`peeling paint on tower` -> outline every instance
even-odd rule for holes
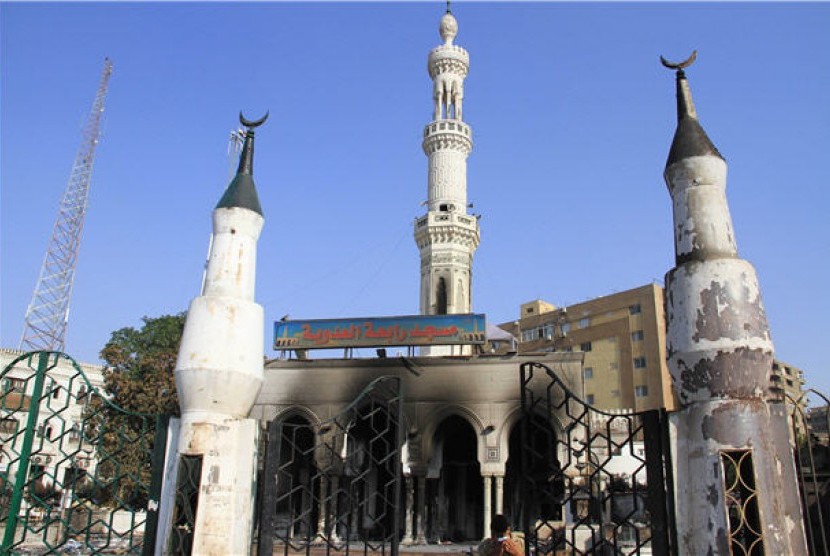
[[[676,478],[676,512],[679,554],[730,554],[742,542],[761,543],[766,554],[806,554],[806,542],[785,412],[781,403],[770,398],[768,388],[774,352],[755,268],[739,257],[726,195],[726,162],[700,126],[684,71],[695,56],[680,64],[662,63],[677,71],[678,122],[664,175],[672,199],[676,266],[666,274],[667,346],[668,364],[681,406],[671,419]],[[754,507],[744,503],[750,497],[758,502]]]

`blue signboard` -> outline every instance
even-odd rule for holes
[[[482,344],[486,341],[485,314],[456,314],[450,315],[382,317],[284,321],[275,322],[274,349],[313,349],[394,346],[465,345]]]

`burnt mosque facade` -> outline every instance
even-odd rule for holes
[[[538,361],[555,369],[575,391],[581,391],[582,353],[561,353],[492,355],[472,345],[436,345],[421,348],[417,357],[411,348],[409,357],[358,359],[281,358],[266,362],[263,386],[250,414],[264,425],[276,421],[317,426],[345,409],[371,381],[382,376],[397,376],[402,381],[405,435],[404,472],[405,529],[402,542],[416,544],[445,541],[481,540],[488,530],[492,513],[518,514],[521,503],[515,486],[520,468],[518,464],[520,403],[519,367],[523,361]],[[422,315],[459,315],[472,313],[472,261],[479,242],[479,219],[468,213],[466,160],[473,147],[472,131],[463,111],[464,83],[469,67],[469,53],[454,42],[459,27],[456,19],[449,10],[440,20],[439,32],[443,42],[428,53],[428,70],[432,83],[433,118],[424,128],[422,146],[428,162],[426,213],[414,221],[414,238],[420,254],[420,311]],[[296,465],[297,477],[313,475],[314,460]],[[500,333],[504,342],[504,332],[490,328],[490,340]]]

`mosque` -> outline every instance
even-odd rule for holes
[[[519,407],[519,367],[522,362],[538,361],[556,369],[576,393],[582,390],[582,353],[489,354],[491,344],[511,342],[512,337],[492,325],[487,330],[487,350],[481,345],[438,345],[421,347],[418,356],[365,359],[275,359],[265,364],[265,381],[250,416],[264,423],[275,420],[316,425],[334,415],[351,402],[369,382],[380,376],[391,375],[402,378],[407,439],[405,463],[407,515],[404,543],[480,540],[489,529],[490,513],[518,513],[521,502],[516,487]],[[474,253],[479,244],[479,219],[468,213],[466,160],[473,147],[473,133],[463,114],[464,81],[469,69],[469,52],[454,42],[459,29],[456,19],[449,10],[440,20],[439,32],[443,42],[428,54],[428,71],[432,82],[433,118],[424,128],[422,146],[429,163],[426,213],[414,221],[414,238],[420,253],[420,315],[464,315],[472,313],[472,270]]]
[[[464,81],[469,69],[469,53],[454,42],[459,25],[448,8],[438,27],[443,42],[428,54],[428,70],[432,82],[433,118],[424,128],[422,146],[428,160],[426,213],[414,221],[414,237],[420,253],[420,316],[277,322],[273,346],[296,355],[264,362],[263,308],[255,303],[256,245],[264,220],[253,179],[253,129],[265,121],[240,120],[247,128],[239,170],[213,213],[213,234],[202,293],[191,302],[175,370],[182,415],[172,435],[176,455],[168,461],[159,519],[164,522],[188,509],[177,501],[183,488],[198,489],[198,512],[186,530],[195,530],[195,553],[249,554],[257,468],[263,468],[262,435],[272,424],[307,425],[302,452],[310,457],[292,462],[289,483],[299,485],[298,495],[274,517],[299,537],[339,536],[341,523],[327,524],[321,506],[338,503],[325,490],[327,482],[308,482],[320,463],[329,422],[347,410],[374,380],[391,376],[401,385],[404,490],[379,502],[375,493],[362,505],[361,512],[376,513],[376,505],[405,503],[403,544],[478,541],[488,533],[492,513],[540,515],[519,493],[522,452],[522,394],[529,388],[544,393],[546,383],[525,384],[520,380],[522,364],[535,361],[552,370],[573,396],[583,394],[583,353],[490,350],[488,346],[511,338],[484,325],[483,316],[472,313],[472,260],[480,239],[478,218],[467,213],[466,160],[473,147],[472,129],[463,118]],[[783,553],[788,537],[796,547],[804,532],[794,525],[788,532],[777,531],[785,521],[781,507],[798,508],[796,489],[784,483],[794,477],[785,420],[765,398],[773,350],[753,268],[738,256],[725,194],[726,165],[697,120],[683,68],[694,58],[680,64],[663,63],[677,72],[678,124],[664,175],[674,202],[676,266],[667,276],[667,362],[682,406],[673,416],[676,440],[678,534],[691,554],[726,551],[730,527],[721,472],[723,450],[757,461],[761,515],[771,532],[766,541],[770,553]],[[353,447],[390,439],[366,436],[360,422],[348,425],[335,449],[346,482]],[[309,358],[308,348],[376,346],[378,358]],[[548,426],[561,435],[568,407],[551,408]],[[409,348],[406,355],[387,357],[386,346]],[[564,519],[548,507],[541,519]],[[774,462],[787,468],[777,475],[769,474]],[[378,485],[386,479],[379,471],[373,479]]]

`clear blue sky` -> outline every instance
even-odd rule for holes
[[[272,322],[287,313],[296,318],[415,314],[418,310],[419,257],[412,236],[412,220],[423,213],[427,161],[420,147],[422,128],[431,118],[431,83],[426,71],[426,53],[440,42],[436,27],[446,5],[435,3],[87,3],[3,3],[0,7],[2,82],[2,345],[15,348],[105,56],[114,62],[101,145],[98,149],[72,302],[66,350],[80,360],[93,361],[113,329],[140,325],[140,318],[182,311],[198,291],[211,228],[210,214],[229,179],[228,137],[240,109],[253,118],[270,108],[271,118],[257,134],[255,176],[267,220],[259,245],[257,299],[265,308],[269,356]],[[540,297],[561,306],[661,280],[673,263],[671,208],[662,173],[675,125],[674,76],[659,65],[658,55],[680,60],[698,48],[698,61],[688,72],[701,122],[729,163],[728,195],[741,255],[757,267],[778,357],[806,370],[809,382],[830,394],[829,316],[830,248],[827,211],[830,204],[830,3],[489,3],[455,2],[452,7],[461,28],[456,41],[472,54],[463,112],[476,137],[468,169],[469,196],[481,218],[481,245],[474,260],[473,307],[494,323],[516,319],[520,303]]]

